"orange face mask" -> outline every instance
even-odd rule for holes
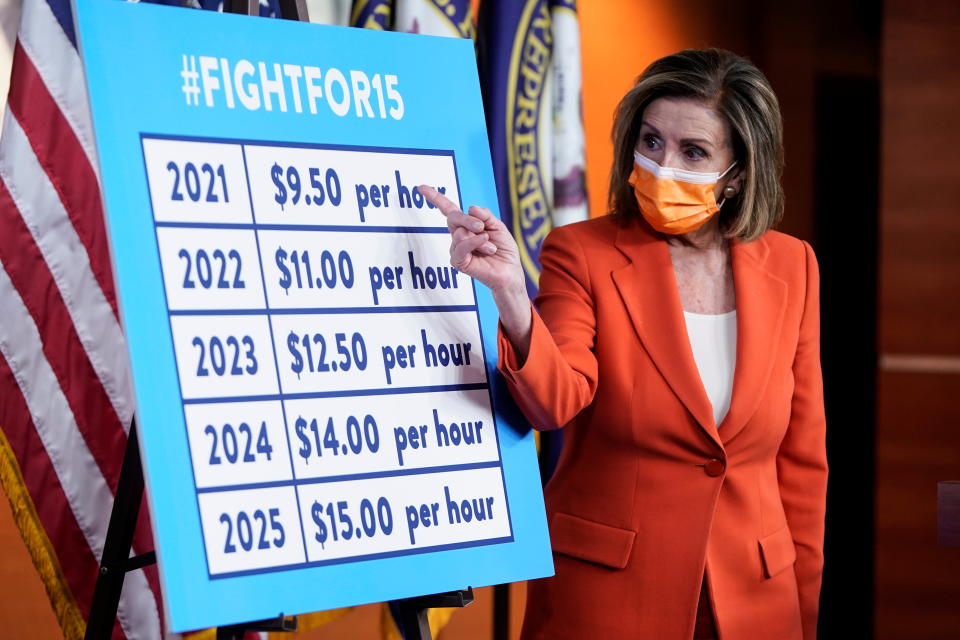
[[[681,234],[696,230],[704,224],[720,210],[714,195],[714,187],[719,180],[735,166],[735,162],[723,172],[698,172],[664,167],[635,151],[635,165],[629,179],[634,191],[641,213],[651,226],[662,233]]]

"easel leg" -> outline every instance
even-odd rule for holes
[[[216,634],[216,640],[242,640],[247,632],[297,632],[298,622],[296,616],[288,618],[281,613],[277,618],[241,624],[217,627]]]
[[[500,584],[493,587],[494,597],[493,640],[507,640],[509,636],[510,614],[510,584]]]
[[[429,625],[428,616],[429,608],[419,608],[409,607],[401,605],[399,608],[399,617],[398,624],[402,637],[406,640],[432,640],[432,634]]]
[[[404,640],[432,640],[432,636],[428,621],[428,609],[433,608],[440,608],[465,607],[474,601],[473,589],[469,586],[467,589],[394,601],[398,609],[398,625]]]
[[[143,494],[144,484],[135,421],[131,425],[105,542],[84,640],[109,639],[115,622],[125,574],[128,569],[128,560]]]

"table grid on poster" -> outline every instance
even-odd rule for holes
[[[414,186],[424,182],[441,185],[456,203],[459,197],[454,154],[446,151],[296,144],[147,135],[141,138],[160,262],[209,575],[216,578],[513,541],[473,281],[448,265],[449,236],[441,215],[424,201]]]

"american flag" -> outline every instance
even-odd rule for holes
[[[24,0],[0,145],[0,395],[0,478],[13,506],[14,514],[67,639],[83,637],[133,409],[130,375],[118,312],[101,204],[96,158],[85,86],[69,0]],[[155,567],[127,573],[113,638],[162,638],[160,591]],[[138,554],[154,549],[145,507],[141,511],[133,551]]]

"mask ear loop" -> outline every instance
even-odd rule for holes
[[[718,176],[718,181],[732,169],[738,163],[735,161]],[[727,201],[726,196],[722,196],[722,200],[718,204],[718,209],[722,209],[723,204]]]

